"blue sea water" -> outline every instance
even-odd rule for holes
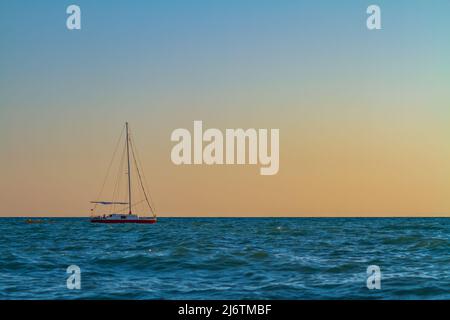
[[[29,224],[22,218],[1,218],[0,223],[0,299],[450,299],[450,219],[444,218],[184,218],[160,218],[156,225],[107,225],[91,224],[88,219],[77,218],[57,219],[44,219],[43,223]],[[378,265],[381,270],[381,290],[369,290],[366,285],[367,277],[366,270],[369,265]],[[68,290],[66,284],[68,276],[66,270],[69,265],[78,265],[81,270],[81,290]]]

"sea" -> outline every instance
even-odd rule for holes
[[[158,223],[153,225],[120,224],[91,224],[87,218],[43,218],[28,224],[26,218],[0,218],[0,299],[250,299],[450,299],[450,218],[159,218]],[[378,268],[375,275],[369,265]]]

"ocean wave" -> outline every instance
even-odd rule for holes
[[[93,225],[86,219],[53,219],[51,223],[26,224],[23,219],[9,219],[0,225],[0,246],[2,254],[0,258],[0,299],[240,299],[246,298],[263,299],[334,299],[339,298],[362,299],[437,299],[450,298],[448,287],[450,276],[450,256],[448,252],[450,241],[450,219],[444,219],[258,219],[191,219],[161,218],[155,226],[119,226]],[[382,291],[368,292],[366,285],[366,267],[371,264],[378,264],[382,271]],[[82,270],[82,290],[76,291],[66,289],[66,268],[74,263]]]

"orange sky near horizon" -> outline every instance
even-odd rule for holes
[[[64,25],[65,13],[50,3],[24,11],[24,2],[17,1],[0,4],[0,196],[0,216],[74,216],[87,217],[100,188],[118,137],[126,120],[130,123],[158,216],[271,216],[275,217],[410,216],[450,216],[450,45],[448,41],[450,2],[435,4],[381,1],[384,20],[383,30],[371,32],[365,26],[365,6],[358,2],[268,2],[260,7],[239,2],[197,2],[193,5],[170,1],[145,3],[134,6],[116,2],[109,4],[108,13],[98,2],[80,0],[83,16],[89,18],[79,31],[68,31]],[[280,165],[278,175],[260,176],[259,165],[173,165],[170,156],[174,142],[169,141],[172,131],[178,128],[193,130],[193,120],[202,120],[205,128],[280,129]],[[117,24],[104,24],[111,16],[119,17]],[[39,30],[33,27],[39,17]]]

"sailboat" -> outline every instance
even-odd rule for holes
[[[115,201],[114,198],[120,194],[118,187],[123,161],[119,167],[119,176],[114,187],[113,200],[107,201],[96,200],[91,202],[95,206],[91,211],[91,223],[98,223],[119,224],[126,223],[153,224],[157,222],[156,214],[146,189],[144,186],[143,172],[139,168],[138,164],[140,164],[136,155],[135,149],[130,135],[128,122],[125,123],[125,144],[122,157],[123,160],[125,152],[126,154],[127,168],[127,183],[126,187],[127,199],[126,201]],[[131,158],[133,158],[134,166],[136,173],[138,185],[144,199],[133,202],[132,187],[132,171],[133,167],[131,163]],[[144,209],[149,209],[151,216],[145,216],[136,214],[132,211],[140,205],[143,205]],[[93,214],[95,213],[98,207],[106,207],[110,208],[108,214],[98,215]],[[112,160],[99,197],[101,195],[110,171],[112,162]],[[113,156],[113,160],[119,145],[119,142]],[[123,130],[119,141],[121,140],[123,134]]]

